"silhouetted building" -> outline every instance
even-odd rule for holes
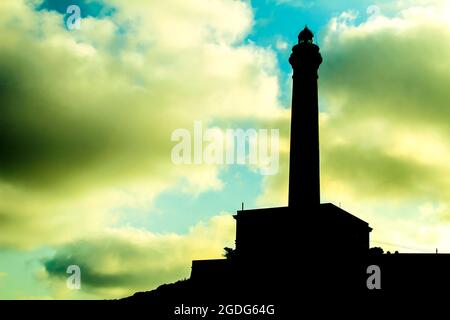
[[[236,255],[243,259],[252,259],[256,257],[277,258],[285,257],[294,254],[319,253],[354,255],[366,255],[369,249],[369,235],[372,230],[367,223],[344,210],[330,203],[325,203],[314,207],[304,206],[304,210],[289,207],[269,208],[238,211],[234,217],[237,223],[236,236]]]
[[[294,255],[303,257],[306,262],[314,255],[326,255],[330,257],[336,255],[351,257],[367,255],[369,248],[369,235],[372,230],[366,222],[330,203],[320,204],[320,171],[319,150],[318,69],[322,61],[318,46],[313,43],[313,33],[306,27],[299,33],[298,42],[293,48],[289,61],[294,70],[293,77],[290,158],[289,191],[289,202],[287,207],[265,208],[239,211],[234,216],[237,225],[235,257],[232,263],[226,260],[202,260],[193,262],[191,278],[195,280],[204,280],[213,279],[220,275],[227,278],[225,270],[232,274],[248,269],[251,273],[266,268],[279,269],[278,264]]]
[[[304,292],[320,294],[335,299],[346,293],[358,297],[379,297],[377,290],[371,290],[368,286],[368,267],[374,266],[382,271],[381,281],[384,295],[413,295],[427,290],[444,289],[450,287],[450,254],[376,254],[369,250],[369,235],[372,230],[366,222],[330,203],[320,204],[319,135],[317,71],[322,61],[318,46],[313,43],[313,34],[306,28],[299,34],[299,43],[295,45],[289,61],[294,70],[293,79],[289,192],[289,202],[287,207],[240,210],[234,217],[237,223],[236,238],[236,248],[232,259],[193,261],[191,279],[196,283],[208,284],[207,289],[220,278],[221,292],[229,291],[241,293],[253,287],[251,293],[276,298],[279,292],[284,292],[284,298],[290,299],[285,285],[297,288],[304,288]]]
[[[238,211],[235,217],[237,223],[236,246],[236,252],[239,257],[246,258],[260,256],[271,257],[284,256],[293,252],[292,248],[285,250],[287,246],[295,246],[304,252],[310,251],[319,252],[333,252],[359,255],[366,254],[369,248],[369,236],[371,229],[366,222],[331,204],[320,204],[319,123],[317,73],[322,60],[318,46],[313,43],[313,33],[306,27],[299,35],[298,42],[294,47],[289,61],[294,70],[293,77],[289,187],[289,202],[288,207],[247,210]],[[299,240],[305,241],[300,244]]]

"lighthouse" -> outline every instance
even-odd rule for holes
[[[299,33],[298,42],[293,47],[289,62],[293,69],[293,81],[290,142],[289,193],[288,206],[237,210],[236,216],[236,239],[233,257],[230,261],[212,260],[198,260],[193,262],[191,278],[208,281],[218,275],[226,274],[226,268],[237,268],[230,271],[232,275],[251,273],[254,278],[256,270],[263,273],[276,272],[279,276],[284,275],[289,276],[296,272],[297,265],[288,263],[293,255],[301,256],[305,264],[304,268],[314,269],[320,267],[315,263],[317,256],[336,257],[364,257],[369,250],[371,229],[368,223],[337,206],[331,203],[320,203],[319,119],[318,98],[318,70],[323,60],[319,48],[313,41],[313,33],[306,27]]]
[[[319,141],[318,78],[318,68],[322,62],[322,58],[317,45],[313,43],[313,34],[306,26],[300,33],[298,37],[298,43],[293,47],[289,62],[293,69],[293,83],[292,100],[290,146],[289,191],[289,196],[288,201],[289,207],[297,208],[304,207],[317,207],[320,203],[320,174]]]

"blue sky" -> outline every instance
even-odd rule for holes
[[[205,221],[219,213],[223,212],[232,213],[241,208],[241,204],[243,201],[246,208],[253,208],[257,207],[256,201],[261,192],[261,182],[262,178],[260,174],[240,165],[234,165],[226,168],[220,172],[220,178],[223,182],[223,187],[219,190],[211,190],[201,193],[196,196],[192,196],[192,194],[184,192],[182,186],[166,191],[159,195],[155,201],[155,208],[144,214],[140,213],[136,214],[132,209],[128,209],[127,213],[119,223],[139,227],[143,227],[151,231],[166,233],[174,233],[183,234],[187,233],[189,228],[196,224],[199,221]]]

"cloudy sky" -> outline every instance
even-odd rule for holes
[[[191,259],[220,258],[224,246],[233,246],[235,229],[231,216],[244,201],[246,208],[287,204],[289,110],[291,66],[286,62],[298,33],[306,23],[314,31],[324,59],[320,72],[321,163],[322,201],[333,202],[369,222],[373,228],[372,245],[403,252],[434,251],[450,252],[450,89],[450,6],[446,0],[359,0],[339,1],[317,0],[122,0],[1,0],[0,5],[0,298],[100,299],[122,297],[189,276]],[[280,129],[280,168],[278,174],[264,177],[254,167],[238,165],[175,165],[171,159],[171,133],[178,128],[192,129],[195,120],[207,127]],[[82,276],[81,291],[66,288],[67,265],[80,265]],[[80,30],[68,30],[66,9],[73,4],[80,6],[82,18]]]

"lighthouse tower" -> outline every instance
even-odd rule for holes
[[[318,69],[322,61],[318,46],[313,43],[313,34],[306,26],[300,33],[298,37],[298,43],[293,48],[289,61],[293,69],[292,115],[291,115],[290,158],[289,189],[289,207],[298,208],[303,207],[317,207],[320,203],[320,172],[319,149],[318,87],[317,83],[318,75]]]

